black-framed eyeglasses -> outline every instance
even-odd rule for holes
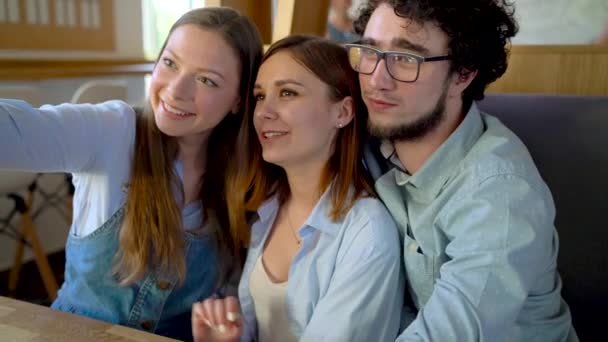
[[[343,44],[347,50],[350,64],[353,69],[359,73],[367,75],[374,73],[380,60],[384,59],[387,70],[390,76],[397,81],[406,82],[414,82],[418,79],[421,63],[449,60],[453,57],[449,55],[445,55],[426,57],[406,52],[392,51],[382,51],[371,46],[356,44]]]

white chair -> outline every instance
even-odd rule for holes
[[[57,281],[50,267],[47,256],[43,248],[33,223],[32,206],[37,185],[38,174],[34,173],[5,171],[0,171],[0,197],[3,197],[13,202],[13,207],[7,216],[0,219],[0,234],[8,236],[16,240],[17,244],[15,252],[14,263],[9,275],[9,282],[8,287],[9,295],[14,295],[16,292],[25,247],[27,246],[31,248],[34,254],[36,264],[48,295],[51,300],[56,298],[58,287]],[[15,215],[19,215],[20,219],[19,228],[14,228],[11,222]]]
[[[105,80],[96,80],[94,81],[90,81],[85,83],[78,88],[71,99],[71,103],[98,103],[110,100],[120,100],[127,101],[127,87],[126,82]]]
[[[37,88],[33,87],[25,86],[0,86],[0,98],[12,99],[16,99],[23,100],[31,104],[32,106],[37,107],[41,106],[42,104],[41,96]]]

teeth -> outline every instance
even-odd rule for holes
[[[181,111],[176,108],[171,106],[166,103],[164,103],[165,108],[172,113],[180,116],[184,116],[189,114],[189,113]]]
[[[280,136],[287,134],[283,132],[268,132],[264,133],[264,135],[265,138],[270,138]]]

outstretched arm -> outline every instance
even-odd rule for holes
[[[76,172],[95,168],[95,164],[104,152],[113,153],[105,147],[123,142],[126,136],[133,137],[135,116],[132,108],[122,101],[112,101],[96,105],[84,104],[80,105],[66,104],[55,106],[46,105],[37,109],[22,101],[1,99],[0,104],[0,169],[7,169],[38,172]]]

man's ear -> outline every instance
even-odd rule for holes
[[[337,115],[335,121],[335,125],[337,128],[341,128],[349,124],[353,120],[354,116],[354,102],[352,96],[347,96],[339,102],[339,106]]]
[[[463,70],[464,71],[454,73],[453,86],[454,93],[460,96],[472,82],[475,78],[477,74],[476,69],[475,71]]]

